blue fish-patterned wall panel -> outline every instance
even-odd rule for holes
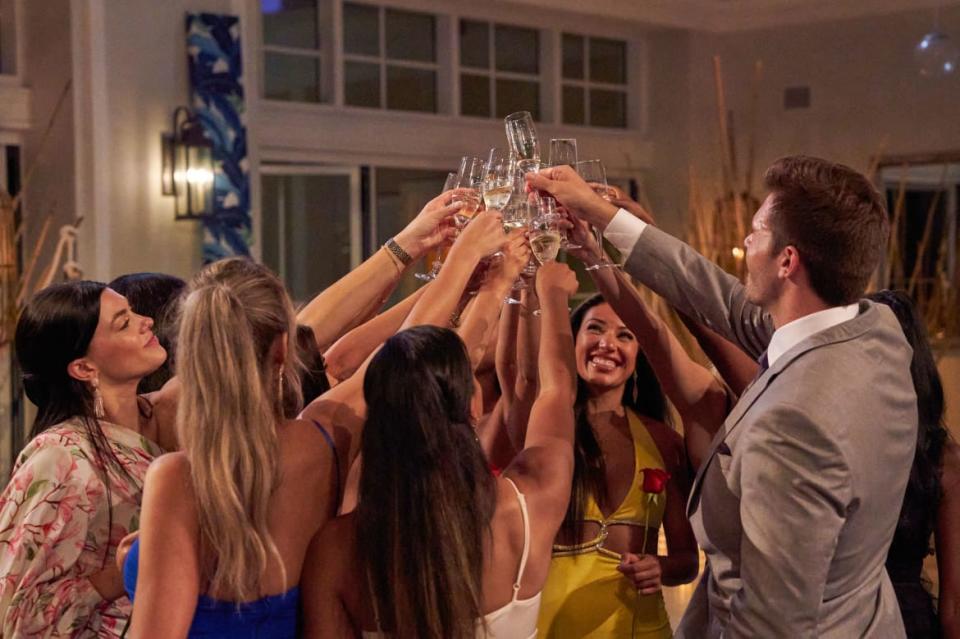
[[[186,15],[186,32],[193,111],[198,115],[207,136],[212,142],[215,165],[214,192],[214,212],[203,219],[204,229],[203,259],[205,264],[232,255],[249,255],[252,235],[249,176],[239,20],[236,16],[201,13]]]

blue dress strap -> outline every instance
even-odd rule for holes
[[[340,466],[338,452],[333,439],[331,435],[321,423],[316,420],[311,418],[310,421],[312,421],[324,437],[331,448],[335,467],[336,483],[336,505],[338,511],[341,497],[341,479]]]

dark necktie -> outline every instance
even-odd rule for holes
[[[760,357],[757,361],[759,367],[754,377],[750,383],[747,388],[753,386],[756,382],[769,367],[767,352],[765,351]]]

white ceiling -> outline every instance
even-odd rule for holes
[[[925,9],[929,10],[932,22],[935,8],[960,7],[960,0],[586,0],[512,0],[517,3],[566,10],[581,13],[588,11],[592,14],[655,25],[715,32],[728,32],[771,27],[839,20]]]

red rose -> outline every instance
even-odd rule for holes
[[[662,493],[665,489],[670,476],[665,470],[653,468],[642,468],[643,480],[643,486],[642,488],[645,493],[656,494]]]

